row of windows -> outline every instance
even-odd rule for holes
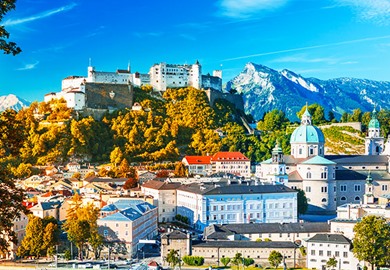
[[[328,257],[332,257],[332,251],[328,250],[327,252],[326,250],[326,256]],[[318,250],[318,256],[324,256],[324,250]],[[340,257],[340,251],[335,251],[333,256],[336,257]],[[317,255],[317,251],[315,250],[311,250],[311,254],[312,256],[316,256]],[[348,258],[348,252],[343,252],[343,254],[342,254],[344,258]]]

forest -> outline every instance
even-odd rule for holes
[[[293,130],[299,123],[291,123],[282,111],[276,110],[266,113],[257,125],[258,133],[248,134],[241,120],[241,116],[251,122],[251,117],[236,109],[232,104],[224,100],[219,100],[211,107],[206,95],[203,91],[192,88],[169,89],[160,96],[154,95],[147,86],[141,89],[135,88],[135,101],[141,104],[143,110],[135,111],[128,109],[107,113],[102,120],[96,120],[91,117],[83,117],[67,107],[65,100],[54,100],[50,102],[33,102],[30,107],[19,111],[7,110],[0,114],[1,129],[0,152],[0,162],[3,168],[10,172],[13,177],[26,177],[32,174],[33,165],[58,165],[73,160],[101,163],[107,162],[118,163],[125,159],[131,164],[142,162],[152,164],[164,162],[178,161],[185,155],[211,155],[219,151],[240,151],[253,161],[261,161],[269,158],[277,139],[286,155],[290,152],[289,138]],[[319,104],[313,104],[308,107],[315,125],[337,122],[332,113],[325,116],[324,110]],[[371,113],[356,109],[351,114],[345,113],[339,121],[361,121],[364,129],[371,118]],[[380,110],[377,115],[382,127],[384,137],[390,132],[390,110]],[[297,113],[298,117],[305,111],[305,106]],[[223,135],[216,132],[217,128]]]

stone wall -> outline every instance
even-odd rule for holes
[[[216,100],[219,99],[223,99],[228,101],[235,105],[236,108],[240,110],[244,111],[244,103],[241,95],[237,94],[224,93],[219,91],[217,91],[210,89],[206,89],[208,90],[204,90],[209,100],[210,105],[213,106]]]
[[[117,109],[130,108],[133,104],[133,86],[126,84],[117,84],[95,83],[86,83],[85,87],[86,103],[86,108],[93,109],[115,110]]]

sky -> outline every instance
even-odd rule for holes
[[[16,9],[8,12],[0,23],[11,33],[8,41],[15,41],[23,51],[16,56],[0,54],[0,96],[13,94],[30,101],[42,101],[46,93],[61,91],[61,79],[72,75],[87,76],[87,68],[90,61],[97,71],[113,71],[127,68],[130,62],[132,72],[147,73],[153,64],[163,62],[174,64],[191,64],[199,60],[204,74],[222,68],[224,83],[240,73],[248,62],[265,65],[276,70],[288,69],[305,77],[316,77],[322,79],[350,77],[390,81],[390,0],[221,0],[217,1],[203,0],[192,1],[174,0],[114,0],[110,1],[88,0],[17,0]]]

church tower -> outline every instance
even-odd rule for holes
[[[363,202],[365,204],[373,204],[374,202],[373,187],[374,189],[373,180],[373,179],[370,172],[369,172],[366,179],[365,188],[365,192]]]
[[[284,157],[282,149],[280,146],[278,141],[277,141],[275,146],[272,151],[271,165],[272,169],[273,172],[269,175],[269,180],[274,183],[287,184],[288,182],[288,175],[286,172],[286,166],[284,161]]]
[[[366,138],[365,139],[365,154],[368,155],[379,155],[383,152],[384,148],[384,139],[380,134],[380,124],[377,118],[376,112],[375,108],[374,108],[371,119],[368,126],[368,134]]]

